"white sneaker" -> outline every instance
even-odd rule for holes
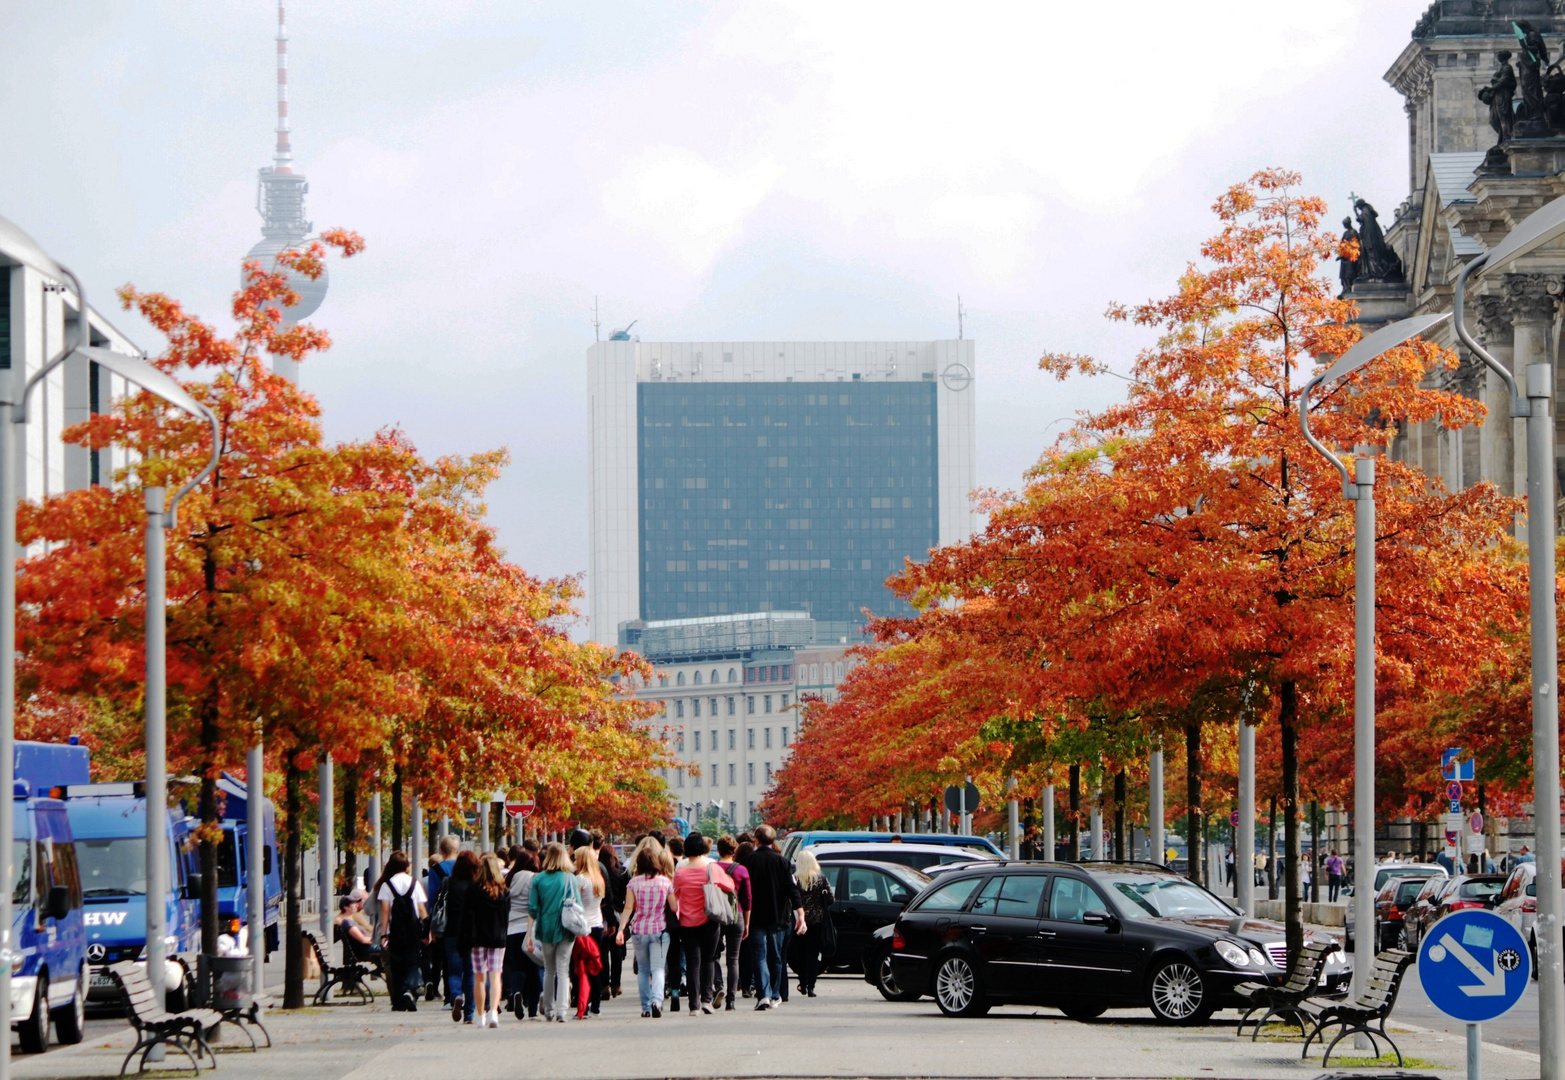
[[[770,1004],[772,1008],[778,1008],[783,1002],[780,997],[774,997],[770,999]]]
[[[491,1010],[487,1015],[487,1023],[489,1027],[498,1028],[499,1026],[498,1010]]]

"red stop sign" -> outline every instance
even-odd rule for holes
[[[535,800],[530,799],[522,801],[509,801],[505,803],[505,808],[508,815],[513,818],[525,818],[531,815],[534,811],[536,804]]]

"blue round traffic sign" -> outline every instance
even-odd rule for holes
[[[1530,980],[1530,956],[1525,940],[1508,922],[1487,910],[1456,911],[1440,920],[1426,933],[1418,955],[1418,974],[1425,993],[1438,1010],[1455,1019],[1471,1023],[1486,1021],[1504,1014],[1518,1002]]]

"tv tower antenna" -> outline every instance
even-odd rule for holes
[[[962,340],[964,332],[965,313],[960,294],[957,295],[958,340]]]
[[[599,298],[595,294],[594,303],[594,309],[592,323],[594,328],[595,342],[600,341],[601,337],[600,333],[601,321],[599,315]]]
[[[278,23],[276,40],[277,52],[277,120],[274,171],[284,173],[292,173],[292,159],[288,104],[288,64],[287,53],[288,37],[284,3],[278,0]]]

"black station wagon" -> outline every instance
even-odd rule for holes
[[[1276,923],[1245,918],[1217,897],[1175,872],[1148,863],[986,863],[949,872],[923,890],[898,919],[890,938],[889,972],[906,999],[929,993],[947,1016],[980,1016],[994,1004],[1017,1003],[1050,1005],[1077,1019],[1092,1019],[1109,1008],[1148,1007],[1158,1020],[1169,1023],[1201,1023],[1217,1009],[1241,1004],[1232,990],[1245,981],[1279,984],[1285,979],[1286,949],[1284,928]],[[1340,950],[1333,952],[1322,980],[1325,995],[1344,993],[1352,970]]]

